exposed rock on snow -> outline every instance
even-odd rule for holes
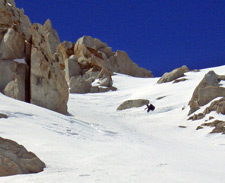
[[[174,71],[168,72],[170,73],[165,73],[157,82],[157,83],[161,84],[159,83],[164,83],[172,81],[178,78],[183,77],[185,72],[189,72],[190,71],[187,66],[186,67],[185,65],[181,67],[173,70]]]
[[[211,103],[210,106],[205,109],[203,113],[195,114],[193,116],[189,117],[189,121],[190,119],[193,120],[198,120],[204,118],[205,116],[213,111],[215,111],[219,114],[224,114],[225,116],[225,97],[222,98]]]
[[[215,102],[212,102],[210,106],[206,108],[204,112],[205,114],[209,114],[210,112],[215,111],[219,114],[220,113],[225,115],[225,97],[222,98],[222,99],[214,101]]]
[[[204,77],[194,91],[194,92],[190,101],[189,102],[190,110],[188,115],[189,115],[196,111],[202,106],[208,103],[214,99],[218,97],[225,97],[225,88],[219,86],[219,82],[222,80],[224,80],[224,76],[219,76],[213,71],[209,71]]]
[[[20,174],[36,173],[41,172],[45,168],[45,164],[33,153],[32,152],[28,152],[23,146],[18,144],[12,140],[4,139],[0,137],[0,176],[6,176]]]
[[[182,79],[177,79],[173,81],[173,83],[177,83],[182,82],[188,80],[185,78],[180,78]]]
[[[135,107],[139,107],[149,104],[149,100],[145,99],[138,99],[136,100],[128,100],[122,103],[117,109],[118,110],[123,110]]]
[[[225,121],[217,120],[215,120],[215,121],[207,123],[204,123],[200,125],[202,126],[198,126],[196,130],[202,129],[205,125],[206,126],[213,127],[213,130],[209,133],[220,133],[225,134]]]
[[[108,59],[105,60],[105,61],[107,64],[107,66],[111,71],[120,73],[125,74],[136,77],[153,77],[152,73],[146,69],[138,67],[138,65],[133,62],[129,57],[126,52],[118,50],[115,54]]]
[[[8,118],[8,116],[6,114],[0,113],[0,118]]]

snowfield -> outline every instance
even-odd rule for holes
[[[105,93],[87,94],[70,94],[68,105],[69,115],[66,116],[43,108],[9,98],[0,93],[0,113],[8,114],[9,118],[0,120],[0,136],[15,141],[36,154],[47,166],[43,172],[37,174],[19,175],[0,178],[0,183],[117,183],[225,183],[225,136],[220,134],[207,134],[212,130],[209,126],[197,131],[196,127],[213,115],[218,119],[225,120],[225,115],[211,113],[201,120],[195,121],[187,121],[187,115],[189,110],[188,103],[191,98],[195,88],[209,70],[214,70],[217,74],[225,75],[225,66],[213,68],[204,69],[199,72],[188,72],[185,77],[189,80],[174,84],[170,83],[156,84],[158,78],[136,78],[120,74],[113,76],[114,85],[118,90]],[[123,102],[130,99],[148,99],[156,107],[155,111],[148,113],[143,109],[146,107],[134,108],[122,111],[116,111],[117,107]],[[187,128],[179,128],[183,125]],[[225,87],[225,82],[222,82],[223,86]]]

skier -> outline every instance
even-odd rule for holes
[[[149,105],[147,104],[146,106],[148,107],[144,109],[146,110],[147,108],[147,112],[152,111],[154,111],[155,107],[155,106],[151,104]]]

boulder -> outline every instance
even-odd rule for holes
[[[102,48],[108,47],[109,46],[105,43],[104,43],[98,39],[97,38],[93,38],[90,36],[84,36],[80,38],[77,40],[77,43],[80,45],[84,45],[88,47],[92,48],[96,50],[98,50]]]
[[[64,63],[60,63],[57,53],[55,53],[56,49],[60,42],[60,41],[56,32],[51,25],[48,19],[44,25],[37,24],[33,24],[31,31],[32,35],[31,61],[30,82],[31,87],[30,102],[39,106],[44,107],[63,114],[67,114],[68,89],[67,83],[65,79],[65,73],[64,71],[65,67]],[[55,41],[48,42],[53,39]]]
[[[30,152],[29,152],[21,145],[11,140],[5,139],[0,137],[0,176],[7,176],[11,175],[22,174],[37,173],[42,171],[46,167],[44,162],[41,161],[34,153]]]
[[[125,74],[136,77],[153,77],[152,73],[149,71],[145,69],[140,67],[132,61],[129,57],[126,52],[118,50],[117,50],[115,54],[107,60],[105,60],[107,67],[110,71]]]
[[[70,93],[89,93],[92,86],[91,87],[91,82],[87,81],[81,77],[73,77],[75,76],[71,77],[70,82]]]
[[[185,66],[183,66],[179,68],[175,69],[172,71],[168,73],[165,73],[157,82],[158,84],[163,83],[170,82],[177,79],[178,78],[183,77],[185,72],[189,72],[190,71],[187,66],[183,65]]]
[[[182,82],[188,80],[185,78],[179,78],[181,79],[176,79],[172,82],[174,83],[172,84]]]
[[[0,118],[8,118],[8,116],[6,114],[0,113]]]
[[[145,99],[138,99],[136,100],[128,100],[124,102],[120,105],[119,106],[117,109],[118,110],[123,110],[136,107],[139,107],[149,104],[149,100]]]
[[[188,115],[189,115],[196,111],[202,106],[208,103],[214,99],[218,97],[225,97],[225,88],[219,86],[220,79],[224,77],[223,76],[219,76],[213,71],[209,71],[204,77],[197,87],[195,89],[191,99],[189,102],[190,110]]]

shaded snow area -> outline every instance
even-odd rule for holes
[[[196,121],[187,121],[187,115],[189,110],[188,103],[191,98],[195,88],[209,70],[213,70],[218,74],[225,74],[225,66],[207,69],[196,72],[186,73],[186,81],[174,84],[170,83],[156,84],[158,78],[136,78],[118,74],[113,77],[114,85],[118,90],[105,93],[85,94],[71,94],[68,103],[69,116],[65,116],[46,109],[12,99],[0,94],[0,113],[8,114],[9,118],[0,120],[0,136],[14,140],[36,154],[40,159],[46,163],[47,167],[43,172],[37,174],[21,175],[0,178],[0,183],[95,183],[209,183],[224,183],[225,177],[225,136],[220,134],[208,134],[211,130],[209,126],[201,130],[195,130],[197,126],[204,122],[204,119]],[[116,112],[117,107],[123,102],[130,99],[148,99],[156,107],[155,111],[148,113],[144,110],[145,106]],[[225,115],[216,114],[218,119],[225,120]],[[183,125],[187,128],[179,128]]]

